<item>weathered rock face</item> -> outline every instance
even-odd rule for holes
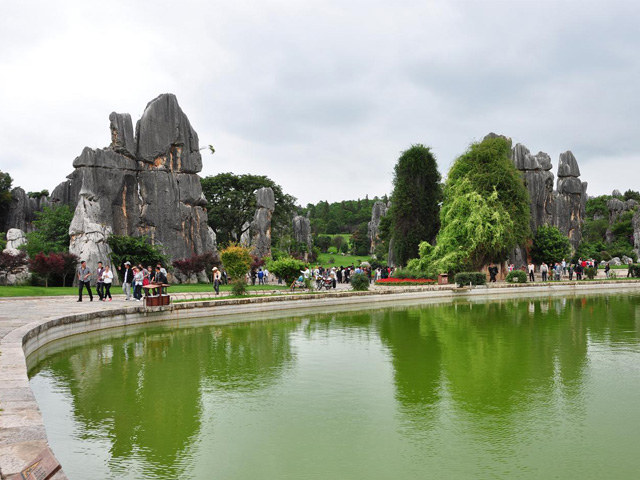
[[[216,250],[215,236],[207,223],[206,203],[197,174],[202,165],[197,135],[179,106],[175,95],[167,94],[158,97],[147,105],[146,109],[136,128],[138,135],[134,138],[130,115],[114,113],[110,114],[111,146],[104,149],[85,148],[82,153],[74,162],[75,171],[55,190],[50,198],[63,203],[75,201],[75,213],[70,229],[71,240],[70,251],[86,261],[91,269],[95,268],[98,261],[108,262],[110,252],[106,241],[111,234],[148,237],[153,244],[162,245],[163,250],[171,259],[184,258]]]
[[[368,224],[368,237],[370,241],[370,253],[373,254],[377,246],[380,242],[379,232],[379,228],[382,217],[386,216],[388,209],[388,205],[381,201],[376,201],[372,208],[372,213],[371,220]]]
[[[22,188],[18,187],[11,190],[11,200],[3,226],[3,230],[8,230],[13,228],[28,232],[33,230],[32,224],[35,219],[35,212],[42,210],[44,206],[49,204],[49,200],[45,197],[35,198],[30,198]]]
[[[298,215],[293,218],[293,236],[296,242],[303,243],[307,245],[307,251],[311,253],[312,247],[312,240],[310,222],[309,218],[302,216]]]
[[[251,227],[251,245],[253,254],[261,258],[271,256],[271,223],[272,217],[275,207],[275,198],[273,190],[267,186],[256,190],[256,197],[257,207]]]
[[[27,242],[25,232],[19,229],[13,228],[7,231],[6,238],[7,242],[6,249],[17,250]]]
[[[632,221],[633,233],[634,245],[634,249],[639,259],[640,259],[640,210],[633,215]]]
[[[576,159],[572,152],[568,151],[560,155],[558,170],[557,187],[554,191],[554,178],[550,156],[542,151],[533,156],[523,144],[517,144],[512,150],[512,159],[516,167],[521,173],[530,197],[531,229],[534,234],[541,225],[554,225],[569,238],[573,247],[577,248],[582,238],[581,227],[584,220],[587,196],[587,183],[579,181],[580,170]],[[510,262],[519,267],[527,263],[527,249],[524,245],[515,249],[510,258]]]

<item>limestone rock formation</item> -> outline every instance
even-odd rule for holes
[[[7,243],[6,245],[6,249],[18,251],[20,247],[26,243],[27,239],[24,231],[14,228],[12,228],[7,231],[6,236]]]
[[[252,236],[251,241],[252,253],[261,258],[271,256],[271,221],[275,206],[275,198],[273,190],[269,187],[264,187],[256,190],[256,195],[257,209],[251,226]]]
[[[312,252],[312,240],[310,222],[309,218],[302,216],[298,215],[293,218],[293,236],[295,241],[299,243],[304,243],[307,247],[307,252]]]
[[[179,106],[175,95],[163,94],[149,103],[136,127],[137,137],[133,135],[131,120],[129,114],[110,114],[111,146],[103,149],[86,148],[74,161],[75,171],[51,194],[52,201],[74,203],[75,211],[70,230],[71,239],[70,251],[86,261],[92,270],[99,261],[108,262],[109,248],[106,242],[110,234],[148,237],[153,244],[160,245],[170,259],[186,258],[207,252],[216,252],[215,236],[207,223],[206,203],[197,174],[202,165],[197,135]]]
[[[585,217],[587,194],[587,183],[579,181],[580,171],[577,161],[571,150],[561,154],[559,159],[557,185],[554,191],[554,176],[552,172],[552,163],[549,155],[543,152],[533,155],[523,144],[518,144],[513,147],[511,156],[515,166],[520,171],[530,196],[531,229],[534,234],[540,226],[549,225],[555,226],[569,238],[573,247],[577,248],[582,238],[581,227]],[[510,262],[519,267],[527,263],[527,250],[525,246],[519,246],[510,257]]]
[[[11,190],[11,202],[8,208],[3,227],[3,230],[8,230],[13,228],[28,232],[33,230],[32,224],[35,219],[35,212],[42,210],[44,206],[49,204],[47,197],[31,198],[26,193],[20,186]]]
[[[634,245],[634,249],[637,255],[640,259],[640,210],[634,214],[632,219],[633,235]]]
[[[372,208],[372,213],[371,220],[368,224],[368,237],[370,241],[370,252],[372,255],[375,251],[375,249],[380,242],[379,232],[379,228],[382,217],[386,216],[388,209],[388,205],[381,201],[376,201]]]

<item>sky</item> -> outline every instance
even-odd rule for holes
[[[214,145],[215,155],[203,150],[203,176],[226,172],[267,175],[302,204],[379,196],[392,192],[393,167],[402,151],[417,143],[432,147],[443,178],[456,157],[491,131],[506,135],[532,150],[550,153],[556,170],[560,153],[570,150],[575,154],[590,195],[610,194],[612,190],[640,189],[640,153],[636,143],[640,135],[640,2],[631,0],[529,1],[428,0],[391,2],[375,0],[145,1],[3,1],[0,23],[0,169],[27,191],[51,190],[73,171],[72,163],[85,146],[99,149],[110,144],[109,113],[130,113],[134,122],[141,116],[147,103],[162,93],[174,93],[199,136],[201,146]]]

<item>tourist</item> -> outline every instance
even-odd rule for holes
[[[165,269],[160,262],[159,264],[158,262],[157,267],[159,267],[161,272],[164,276],[166,279],[168,274],[166,269]]]
[[[582,280],[583,267],[581,262],[579,261],[576,265],[574,269],[576,276],[576,280],[578,281]]]
[[[565,275],[567,270],[567,263],[565,259],[562,259],[561,265],[562,267],[562,274]]]
[[[126,296],[125,301],[129,301],[131,298],[131,287],[133,280],[133,274],[131,268],[131,263],[127,261],[124,264],[125,269],[123,275],[123,280],[122,289]]]
[[[610,273],[610,264],[607,262],[604,269],[605,275],[605,276],[608,280]]]
[[[222,272],[222,281],[224,285],[227,285],[228,283],[228,275],[225,269],[223,269]]]
[[[213,267],[213,284],[216,296],[217,295],[219,295],[219,289],[222,276],[218,268],[217,267]]]
[[[252,267],[250,271],[250,275],[251,285],[255,286],[256,279],[257,275],[257,273],[254,267]]]
[[[84,287],[86,286],[90,299],[90,301],[93,301],[93,297],[90,285],[91,272],[90,271],[86,264],[86,261],[82,261],[77,273],[78,282],[79,290],[79,297],[78,302],[82,302],[82,298]]]
[[[494,282],[494,284],[497,280],[496,279],[498,273],[498,269],[493,262],[492,262],[489,267],[488,270],[490,277],[490,282]]]
[[[544,262],[541,263],[540,269],[542,280],[540,281],[545,282],[547,281],[548,270],[548,267],[546,263]]]
[[[159,287],[154,289],[154,295],[162,295],[163,291],[163,285],[167,283],[167,276],[163,273],[160,265],[156,266],[156,271],[153,283]]]
[[[267,284],[269,280],[269,272],[267,268],[265,267],[263,271],[264,275],[264,283]]]
[[[534,283],[535,277],[534,278],[535,267],[533,263],[533,262],[530,262],[528,266],[529,281]]]
[[[554,271],[555,275],[555,279],[556,281],[560,281],[561,280],[562,272],[563,271],[562,266],[560,263],[556,262]]]
[[[144,280],[144,274],[142,270],[138,267],[133,267],[134,281],[134,293],[133,295],[136,301],[140,301],[142,297],[142,288]]]
[[[569,263],[568,268],[569,281],[572,281],[573,279],[574,269],[574,265]]]
[[[110,291],[113,279],[113,273],[111,270],[109,265],[106,265],[102,276],[104,284],[105,290],[104,294],[103,301],[106,301],[107,297],[110,299],[107,301],[112,301],[112,297]]]
[[[263,268],[259,268],[258,273],[257,271],[258,283],[260,285],[264,285],[264,273],[262,269]]]
[[[102,262],[99,261],[96,273],[96,290],[98,294],[100,302],[101,301],[103,301],[104,295],[104,283],[103,276],[104,270]]]

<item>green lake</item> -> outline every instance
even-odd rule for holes
[[[74,337],[46,348],[29,357],[31,384],[42,411],[50,443],[70,479],[419,479],[640,479],[640,295],[626,295],[552,297],[452,304],[403,304],[350,311],[282,313],[280,318],[251,316],[225,318],[230,324],[219,325],[220,319],[183,321]]]

